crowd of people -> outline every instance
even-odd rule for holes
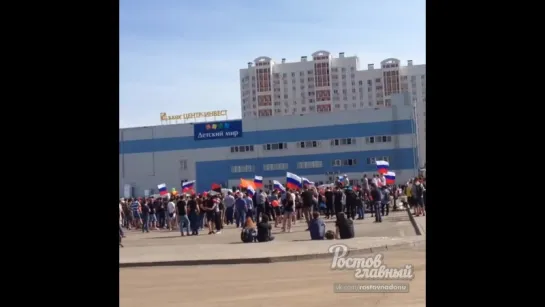
[[[382,217],[388,215],[393,200],[393,210],[397,210],[400,204],[412,208],[416,216],[425,215],[426,191],[424,177],[413,178],[404,185],[387,185],[382,175],[378,174],[371,178],[363,177],[360,185],[350,186],[347,177],[330,185],[317,187],[309,185],[297,190],[290,189],[267,191],[259,190],[253,195],[247,190],[236,190],[225,193],[212,191],[199,194],[182,194],[169,197],[121,199],[119,204],[120,240],[125,235],[123,229],[138,229],[144,232],[156,231],[162,229],[173,231],[179,229],[181,236],[199,235],[200,232],[207,231],[209,235],[220,234],[226,225],[234,225],[241,230],[241,240],[245,242],[264,242],[273,240],[270,221],[283,232],[291,232],[293,226],[302,222],[306,224],[306,230],[310,232],[311,239],[337,238],[342,239],[354,237],[353,220],[365,218],[366,211],[370,213],[377,223],[382,223]],[[336,218],[336,231],[326,231],[322,216],[326,219]]]

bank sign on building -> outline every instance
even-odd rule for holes
[[[235,121],[224,121],[204,123],[194,124],[194,138],[196,141],[203,140],[221,139],[242,137],[243,133],[242,128],[242,120],[237,120]]]

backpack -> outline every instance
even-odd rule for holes
[[[244,228],[241,233],[241,239],[243,243],[252,243],[257,235],[257,230],[253,228]]]

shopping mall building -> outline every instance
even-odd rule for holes
[[[361,180],[364,173],[370,175],[376,172],[375,160],[389,160],[391,170],[396,173],[396,181],[402,183],[418,173],[419,166],[424,165],[424,161],[419,161],[417,153],[425,147],[425,141],[418,138],[413,109],[406,94],[392,95],[392,107],[356,110],[323,114],[300,115],[223,121],[206,123],[193,123],[120,129],[119,166],[119,196],[142,196],[156,193],[158,184],[165,183],[169,189],[180,190],[182,181],[195,180],[197,192],[209,190],[212,184],[216,183],[228,188],[238,185],[240,178],[251,179],[256,175],[263,177],[264,185],[269,188],[273,180],[285,181],[286,172],[291,172],[317,183],[332,181],[338,174],[347,174],[351,180]]]

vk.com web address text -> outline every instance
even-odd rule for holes
[[[366,283],[335,283],[333,288],[335,293],[409,293],[409,283],[374,283],[370,284]]]

